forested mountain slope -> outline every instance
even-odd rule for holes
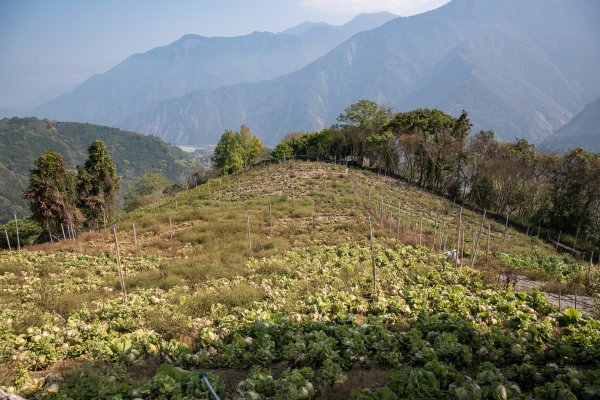
[[[29,171],[34,168],[33,163],[46,150],[55,151],[63,155],[69,167],[73,168],[84,163],[88,156],[88,148],[94,139],[101,139],[109,150],[123,184],[127,184],[149,172],[158,172],[170,178],[176,179],[193,164],[192,158],[179,149],[169,145],[156,137],[96,125],[25,118],[0,119],[0,222],[4,222],[11,217],[15,210],[20,217],[29,213],[26,201],[21,196],[28,184]]]

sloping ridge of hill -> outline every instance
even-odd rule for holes
[[[600,97],[587,106],[569,122],[557,131],[555,135],[549,137],[542,145],[547,148],[553,150],[562,150],[579,147],[592,152],[600,152]]]
[[[69,168],[74,168],[78,165],[83,165],[88,156],[88,148],[94,139],[102,139],[112,157],[121,180],[122,187],[149,172],[158,172],[172,179],[177,179],[194,161],[189,155],[155,137],[97,125],[66,122],[59,122],[34,118],[12,118],[0,120],[0,223],[9,220],[15,210],[19,216],[29,215],[28,203],[21,197],[28,184],[29,173],[34,167],[33,162],[47,150],[55,151],[63,155]]]
[[[70,93],[61,96],[33,109],[30,114],[62,120],[86,122],[122,127],[122,120],[158,101],[181,96],[198,89],[211,89],[232,84],[270,79],[292,72],[323,55],[340,43],[361,30],[374,28],[396,16],[388,13],[362,14],[342,26],[315,24],[293,28],[287,33],[256,32],[240,37],[206,37],[190,34],[166,46],[158,47],[144,53],[132,55],[123,62],[106,72],[89,79]],[[175,138],[171,138],[171,143],[179,143]]]
[[[314,131],[332,124],[345,107],[362,98],[367,98],[403,111],[419,107],[439,108],[453,115],[467,109],[476,128],[494,130],[499,138],[509,141],[519,136],[538,143],[566,123],[600,92],[600,50],[596,40],[600,35],[600,3],[589,0],[532,0],[525,2],[514,0],[497,1],[454,0],[439,9],[415,16],[395,19],[378,28],[355,35],[324,56],[296,72],[273,80],[241,84],[210,90],[201,90],[157,103],[125,121],[124,126],[156,134],[166,140],[198,144],[215,143],[225,129],[235,129],[244,124],[263,137],[268,144],[273,144],[290,131]]]
[[[581,312],[581,304],[566,303],[562,294],[561,310],[548,304],[541,292],[514,286],[514,271],[541,274],[531,260],[544,262],[551,276],[583,288],[586,263],[559,256],[550,245],[493,221],[452,202],[385,176],[339,165],[290,161],[253,169],[232,179],[217,178],[193,189],[162,198],[154,205],[123,216],[116,226],[121,257],[111,257],[115,247],[110,235],[99,231],[81,233],[77,239],[34,247],[31,251],[0,251],[1,319],[3,342],[0,351],[0,385],[29,398],[40,398],[58,390],[66,398],[209,398],[197,371],[210,371],[204,378],[221,398],[345,400],[350,399],[501,399],[534,398],[593,399],[598,387],[599,320]],[[462,235],[476,245],[458,264],[443,256]],[[476,226],[487,226],[488,242],[476,240]],[[48,376],[36,387],[21,377]],[[50,373],[60,368],[61,380],[55,384]],[[600,272],[593,268],[591,282],[597,282]]]

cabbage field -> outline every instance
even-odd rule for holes
[[[297,165],[264,167],[230,181],[213,180],[207,185],[163,199],[161,203],[121,216],[117,226],[128,301],[124,301],[111,234],[102,230],[81,235],[79,240],[0,254],[0,390],[35,399],[213,399],[199,373],[204,372],[220,399],[600,399],[600,322],[590,314],[571,309],[557,310],[540,291],[521,292],[498,283],[499,271],[513,263],[521,269],[528,267],[522,260],[556,257],[546,245],[516,232],[505,233],[501,224],[491,223],[498,240],[493,240],[487,261],[482,253],[472,269],[468,260],[461,266],[445,257],[432,231],[415,226],[417,213],[427,207],[432,221],[453,221],[453,204],[402,185],[393,186],[375,175],[322,164],[301,163]],[[384,196],[402,203],[402,230],[397,232],[377,204]],[[543,271],[556,279],[576,274],[576,260]],[[375,237],[371,245],[367,215],[373,215]],[[465,219],[478,224],[481,216],[465,213]],[[132,223],[136,222],[138,249],[132,238]],[[378,197],[369,191],[381,187]]]

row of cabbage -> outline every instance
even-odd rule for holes
[[[487,286],[476,271],[455,266],[423,249],[399,246],[393,249],[376,246],[376,291],[373,287],[370,247],[353,245],[333,247],[315,245],[309,250],[248,262],[248,275],[233,279],[213,279],[198,287],[176,287],[169,290],[136,290],[125,305],[118,296],[72,312],[66,320],[50,317],[42,326],[32,326],[20,333],[12,327],[28,313],[28,299],[44,281],[32,279],[28,287],[5,289],[17,291],[23,301],[0,310],[0,362],[13,366],[19,372],[7,390],[35,398],[62,399],[75,398],[156,399],[211,398],[196,371],[205,370],[218,371],[209,378],[223,398],[256,399],[286,398],[291,399],[318,398],[324,386],[353,387],[352,372],[358,370],[379,370],[390,379],[383,387],[355,389],[353,396],[357,399],[431,398],[483,399],[542,398],[600,398],[600,323],[571,309],[559,314],[539,292],[520,293]],[[203,315],[188,315],[181,310],[199,293],[209,293],[240,284],[255,285],[266,297],[244,308],[215,304]],[[110,367],[94,386],[90,376],[74,373],[62,381],[51,377],[32,379],[32,372],[48,369],[60,361],[82,362],[86,360]],[[187,340],[168,339],[149,327],[148,317],[155,311],[172,316],[173,320],[186,320]],[[217,372],[224,369],[248,371],[235,390],[225,393]],[[134,381],[125,371],[147,364],[158,359],[164,366],[144,382]],[[95,282],[93,277],[78,284],[65,280],[64,290],[76,291]],[[130,271],[158,268],[159,260],[145,260]],[[39,255],[30,255],[32,270]],[[0,279],[15,279],[6,273]]]

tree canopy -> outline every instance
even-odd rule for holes
[[[107,217],[111,221],[115,206],[116,196],[119,190],[119,179],[116,173],[116,169],[111,157],[102,141],[98,139],[93,141],[88,150],[89,156],[83,167],[78,167],[78,183],[77,188],[79,200],[79,205],[86,217],[86,221],[93,225],[98,224],[104,217],[105,212]]]
[[[38,222],[50,234],[57,231],[61,228],[61,224],[65,225],[78,224],[81,220],[81,214],[76,206],[77,197],[76,190],[76,177],[67,167],[63,158],[59,153],[47,151],[34,162],[36,168],[31,171],[28,187],[23,196],[29,201],[34,220]]]
[[[256,162],[264,149],[264,145],[261,139],[257,136],[251,134],[250,130],[246,127],[242,126],[239,132],[233,132],[227,129],[220,139],[216,147],[212,158],[211,159],[215,167],[219,168],[224,174],[230,174],[238,172],[249,167]]]
[[[462,201],[497,214],[508,215],[515,221],[532,228],[539,226],[552,230],[555,237],[562,231],[562,241],[569,240],[571,244],[582,247],[582,237],[587,245],[596,240],[596,249],[600,248],[600,155],[575,148],[563,155],[536,152],[535,146],[524,139],[518,139],[513,142],[499,142],[492,131],[482,131],[470,136],[472,126],[468,115],[464,110],[457,118],[435,109],[420,109],[392,114],[382,106],[367,100],[361,100],[347,108],[338,118],[338,124],[316,132],[287,136],[275,149],[272,158],[288,157],[292,154],[327,159],[345,159],[365,167],[376,168],[383,172],[390,172],[424,188],[430,189],[457,201]]]

